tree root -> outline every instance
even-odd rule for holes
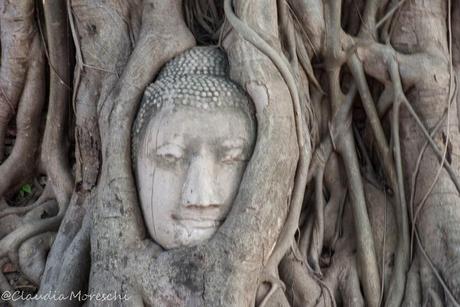
[[[308,183],[314,177],[320,167],[324,167],[330,156],[333,151],[336,151],[335,145],[342,138],[344,133],[351,125],[351,111],[355,97],[357,92],[357,88],[355,84],[352,84],[344,100],[334,114],[329,126],[329,136],[324,139],[316,148],[313,154],[308,176]]]
[[[22,215],[27,213],[30,211],[35,209],[40,206],[44,203],[52,199],[53,199],[54,195],[52,191],[51,185],[47,185],[40,195],[38,199],[34,202],[32,204],[24,206],[12,207],[9,206],[5,208],[0,211],[0,218],[11,215]]]
[[[403,232],[398,242],[395,266],[387,297],[386,306],[399,306],[404,296],[404,287],[406,283],[406,275],[409,268],[409,245],[410,243],[408,235],[408,219],[407,217],[408,211],[406,203],[406,197],[404,189],[401,152],[400,146],[399,127],[400,122],[399,117],[400,105],[403,93],[398,67],[396,61],[392,61],[390,65],[390,76],[393,81],[394,93],[394,100],[392,114],[391,128],[395,164],[397,179],[397,196],[400,206],[396,208],[395,212],[399,218],[398,221],[399,231]]]
[[[268,284],[269,286],[269,291],[264,297],[261,302],[258,306],[261,307],[267,307],[274,294],[280,289],[284,292],[286,289],[286,287],[279,277],[275,276],[275,274],[269,273],[265,271],[261,275],[259,280],[259,284]]]
[[[377,306],[380,289],[380,281],[371,226],[367,212],[362,180],[360,173],[351,126],[344,133],[343,137],[337,145],[337,149],[343,159],[345,171],[348,179],[350,197],[352,205],[356,232],[357,248],[357,261],[359,265],[360,278],[362,282],[367,303],[370,306]],[[327,1],[325,4],[325,12],[326,26],[327,31],[329,34],[326,38],[326,44],[328,52],[326,59],[329,68],[328,75],[332,109],[336,112],[344,100],[340,85],[340,68],[341,64],[346,58],[341,49],[340,44],[340,19],[341,1]]]
[[[44,10],[45,22],[48,46],[48,57],[50,69],[50,77],[49,102],[41,156],[45,166],[46,171],[52,183],[57,199],[61,206],[67,206],[73,189],[73,180],[68,159],[68,144],[66,132],[68,117],[68,107],[70,99],[70,72],[68,63],[70,58],[69,55],[69,39],[66,30],[68,26],[65,1],[55,0],[43,2]]]
[[[415,235],[419,248],[419,250],[425,259],[436,278],[438,282],[439,282],[443,289],[445,294],[454,307],[460,307],[460,304],[457,302],[455,297],[435,267],[433,263],[428,255],[425,250],[420,239],[417,229],[415,231]],[[437,297],[437,293],[433,292],[428,296],[431,296],[432,300],[436,298],[435,302],[439,301],[440,302],[442,301]],[[414,225],[415,229],[418,226]],[[426,306],[426,301],[425,304]],[[440,306],[443,304],[439,305]]]
[[[344,279],[340,282],[339,291],[340,291],[344,307],[357,307],[362,306],[362,307],[366,306],[362,295],[360,289],[360,283],[356,266],[351,265],[348,269],[342,278]]]
[[[312,231],[311,236],[309,248],[308,259],[310,266],[316,274],[321,275],[321,272],[319,260],[323,249],[324,229],[324,210],[325,208],[323,190],[324,168],[319,168],[319,169],[315,176],[315,203],[314,210],[315,216],[313,220],[314,222]]]
[[[409,206],[410,213],[411,217],[411,221],[412,225],[415,225],[416,219],[415,206],[414,202],[416,191],[416,183],[418,175],[420,168],[421,162],[429,142],[427,139],[420,151],[411,180],[411,192]],[[447,115],[446,111],[433,129],[429,136],[433,137],[437,133],[444,121],[445,115]],[[411,241],[410,246],[411,250],[410,254],[412,259],[414,252],[413,254],[414,246],[414,234],[415,236],[414,229],[411,232]]]
[[[61,224],[60,229],[65,229],[65,232],[61,231],[57,233],[51,249],[47,257],[47,261],[40,286],[38,294],[45,294],[54,291],[70,295],[72,291],[76,292],[80,291],[85,291],[88,280],[88,276],[85,272],[85,267],[90,265],[90,257],[89,252],[84,249],[89,248],[89,239],[87,235],[89,231],[89,222],[84,220],[90,220],[91,215],[90,208],[94,208],[95,202],[94,193],[88,195],[85,193],[74,193],[70,202],[69,207]],[[51,302],[43,301],[36,305],[38,306],[48,307]],[[76,262],[79,264],[74,267],[70,266],[69,262]],[[78,270],[80,274],[75,274],[74,270]],[[80,247],[84,251],[77,251]],[[83,236],[83,241],[79,238]]]
[[[272,253],[266,267],[277,267],[279,263],[293,242],[294,236],[297,229],[301,210],[304,192],[307,182],[308,166],[310,159],[308,156],[309,152],[309,144],[305,143],[305,136],[309,142],[309,135],[305,131],[303,125],[303,117],[300,105],[300,98],[295,79],[290,70],[288,65],[283,57],[253,30],[235,15],[231,6],[230,0],[225,0],[224,5],[225,14],[230,23],[236,31],[252,44],[260,51],[267,56],[277,68],[287,85],[291,95],[295,117],[295,122],[299,152],[299,159],[297,168],[289,213],[285,224],[280,235],[274,251]]]
[[[48,252],[54,240],[56,233],[52,232],[47,232],[42,234],[32,237],[24,242],[19,248],[18,253],[18,262],[22,273],[31,281],[36,285],[40,285],[40,280],[45,267],[45,264]]]
[[[280,276],[287,286],[286,294],[293,307],[315,306],[320,300],[320,298],[323,294],[321,287],[315,279],[307,269],[304,263],[300,261],[294,256],[292,251],[289,251],[280,263]]]
[[[0,4],[0,29],[1,27],[0,39],[2,43],[1,54],[0,81],[0,163],[3,162],[5,137],[8,124],[11,119],[15,114],[23,90],[30,65],[30,59],[34,60],[34,56],[29,57],[29,52],[31,49],[36,35],[34,18],[35,14],[34,5],[34,1],[29,0],[25,1],[5,1]]]
[[[41,210],[43,208],[48,208],[49,213],[53,215],[52,210],[55,206],[53,202],[42,203],[42,205],[25,215],[23,220],[23,224],[0,240],[0,258],[7,257],[14,263],[18,263],[18,251],[22,243],[38,234],[44,233],[50,231],[56,231],[58,228],[62,219],[63,213],[61,212],[54,216],[48,218],[42,219],[42,217],[45,211]]]
[[[12,188],[16,188],[32,175],[36,166],[36,156],[38,149],[40,137],[40,132],[41,114],[44,104],[44,87],[45,83],[44,74],[44,59],[38,35],[35,36],[31,51],[31,61],[22,95],[16,120],[17,124],[17,134],[15,143],[12,153],[8,157],[0,166],[0,197]]]
[[[421,306],[421,290],[419,270],[419,261],[417,257],[412,263],[410,269],[408,273],[406,285],[405,290],[405,295],[403,303],[402,302],[403,306],[412,307],[416,307]]]

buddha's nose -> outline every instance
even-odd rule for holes
[[[214,166],[210,158],[202,157],[195,157],[191,162],[188,171],[186,179],[183,186],[182,197],[183,205],[189,208],[193,208],[194,207],[203,209],[206,208],[218,207],[223,204],[218,195],[214,171]]]

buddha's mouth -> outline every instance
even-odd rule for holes
[[[185,226],[195,228],[205,229],[212,228],[216,228],[220,226],[223,220],[215,218],[206,216],[200,217],[202,216],[194,216],[175,214],[171,214],[172,219]]]

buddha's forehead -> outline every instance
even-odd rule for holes
[[[150,134],[148,127],[155,127],[163,133],[173,131],[177,134],[181,133],[197,137],[201,136],[205,137],[217,136],[217,132],[223,135],[227,129],[227,135],[234,133],[240,133],[243,137],[248,134],[250,139],[255,133],[255,118],[252,103],[242,88],[230,80],[227,74],[228,63],[224,52],[214,47],[195,47],[185,52],[168,62],[162,70],[155,81],[147,87],[133,126],[132,143],[133,158],[135,161],[138,150],[146,136]],[[171,117],[168,122],[182,123],[180,125],[174,124],[170,126],[160,127],[167,124],[164,120],[158,120],[159,114],[171,107],[184,110],[190,106],[189,113],[193,113],[193,118],[200,118],[195,121],[190,121],[188,116],[178,121]],[[231,125],[231,121],[237,122],[236,114],[240,115],[239,119],[244,122],[243,117],[248,121],[235,127]],[[214,116],[207,117],[203,114],[214,114]],[[217,122],[213,125],[211,124],[213,120]]]
[[[247,146],[251,146],[255,137],[255,129],[254,124],[250,118],[243,110],[234,107],[220,108],[209,110],[198,109],[190,106],[177,106],[166,107],[158,112],[152,119],[153,122],[148,126],[143,144],[151,146],[157,146],[164,143],[171,142],[179,143],[185,145],[194,143],[221,146],[222,144]]]

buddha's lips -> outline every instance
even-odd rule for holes
[[[198,228],[212,228],[220,226],[222,222],[222,220],[215,217],[205,216],[201,217],[179,214],[172,214],[171,216],[173,220],[175,220],[181,223],[182,224],[186,224],[186,225]]]

